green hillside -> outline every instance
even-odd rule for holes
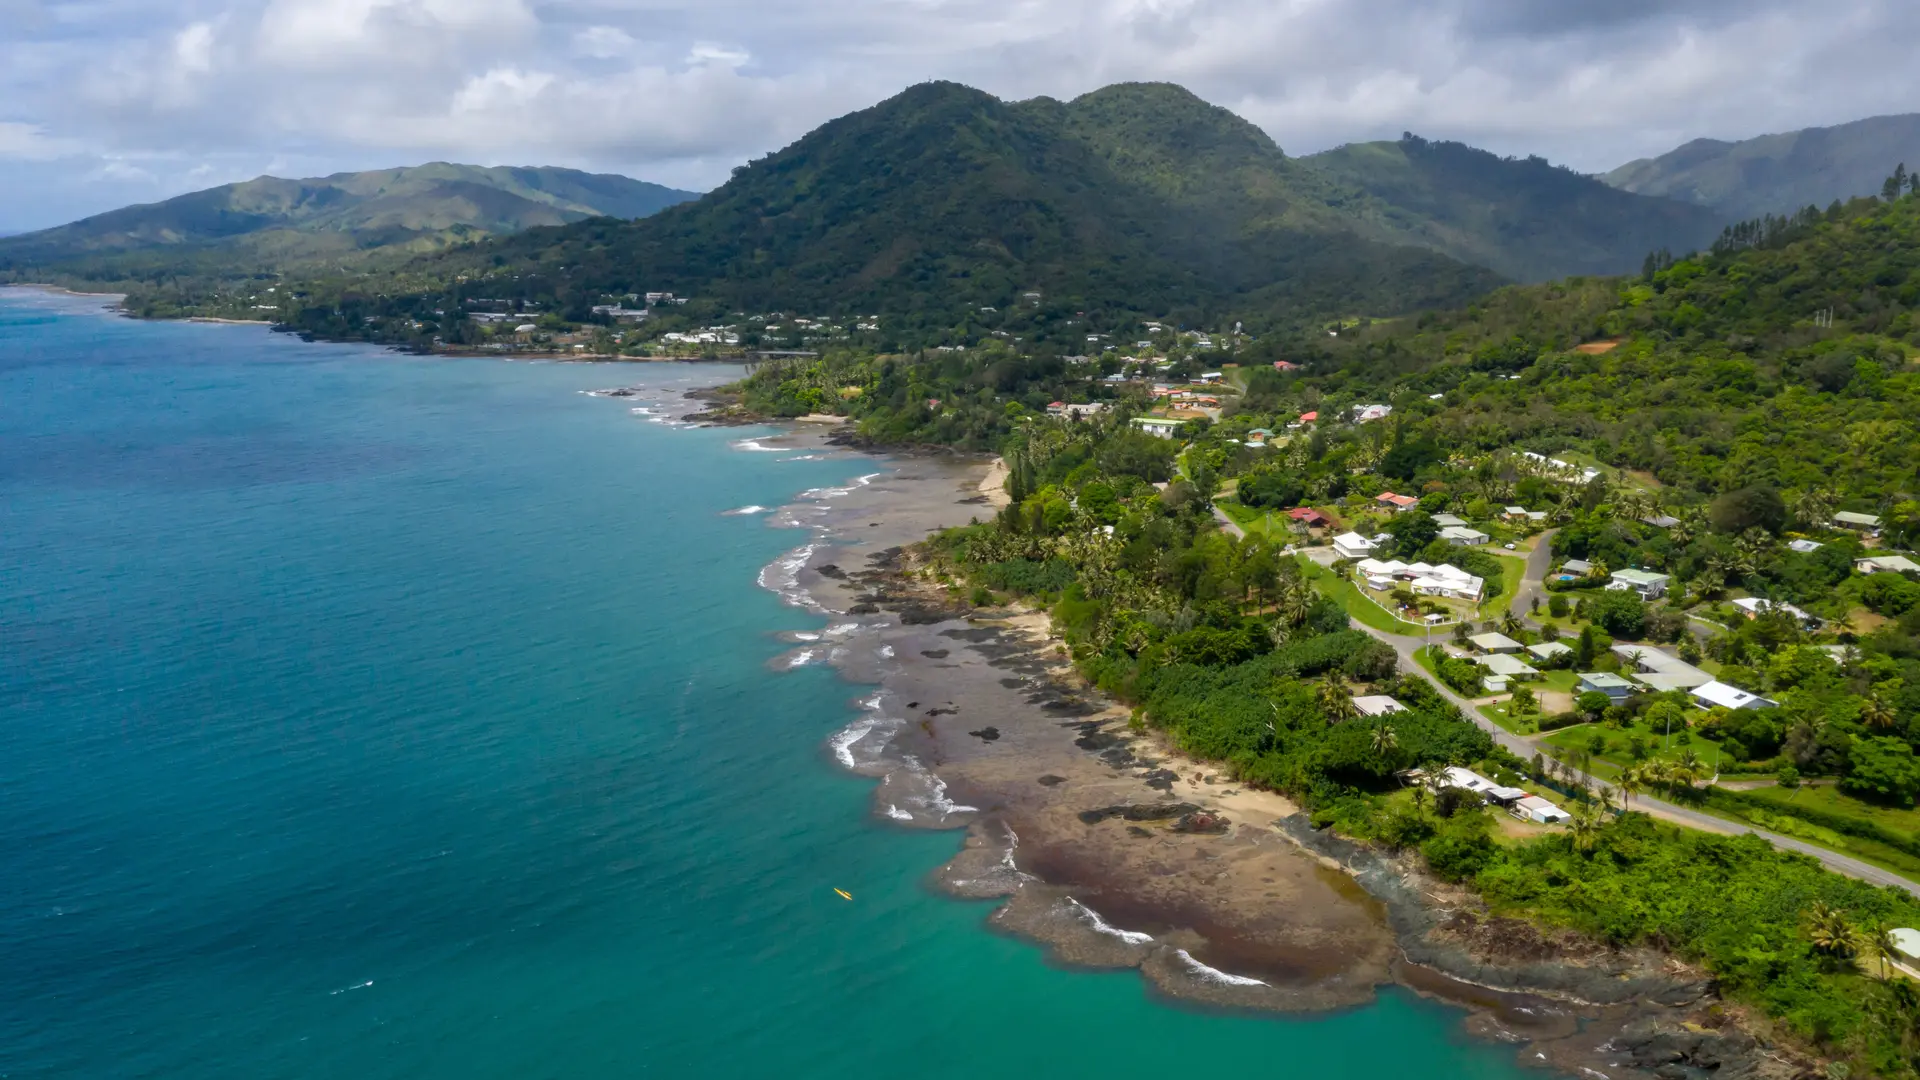
[[[1627,163],[1602,177],[1607,183],[1627,191],[1682,200],[1713,208],[1730,220],[1787,212],[1810,205],[1826,207],[1834,200],[1879,194],[1883,180],[1899,162],[1920,167],[1920,113],[1871,118],[1831,127],[1818,127],[1733,142],[1697,139],[1658,157]]]
[[[1458,303],[1497,284],[1497,276],[1421,249],[1362,238],[1319,194],[1320,183],[1249,123],[1171,86],[1118,86],[1065,103],[1046,98],[1013,104],[953,83],[927,83],[823,126],[787,148],[735,170],[730,182],[699,200],[635,222],[591,221],[526,233],[420,260],[383,279],[315,283],[320,296],[360,291],[433,293],[461,277],[487,280],[486,295],[510,294],[562,311],[581,311],[601,297],[664,289],[727,310],[846,310],[912,314],[938,323],[983,306],[1005,307],[1031,292],[1079,309],[1119,309],[1193,319],[1230,311],[1262,311],[1289,318],[1325,311],[1395,312]]]
[[[42,276],[91,282],[142,281],[157,275],[243,275],[430,251],[454,243],[601,216],[642,217],[695,195],[620,176],[556,168],[483,167],[432,162],[423,166],[337,174],[323,178],[291,180],[267,176],[192,193],[157,203],[127,207],[47,230],[0,239],[0,273],[15,278]]]
[[[1538,281],[1574,275],[1625,273],[1638,268],[1647,252],[1662,249],[1690,251],[1706,246],[1727,222],[1717,211],[1673,200],[1632,194],[1538,158],[1505,158],[1455,142],[1435,142],[1409,135],[1397,141],[1350,144],[1306,158],[1299,162],[1364,195],[1345,205],[1382,240],[1424,246],[1520,281]]]

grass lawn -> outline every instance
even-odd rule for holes
[[[1337,601],[1355,619],[1368,626],[1391,633],[1423,636],[1428,631],[1424,624],[1408,622],[1397,618],[1367,597],[1350,581],[1302,557],[1300,561],[1307,578],[1321,594]]]
[[[1920,809],[1884,806],[1859,799],[1844,792],[1836,785],[1823,784],[1818,786],[1804,785],[1796,790],[1773,787],[1751,790],[1749,795],[1785,806],[1799,805],[1853,818],[1872,821],[1888,828],[1911,834],[1920,834]]]
[[[1869,838],[1843,835],[1784,813],[1739,814],[1722,806],[1696,806],[1701,811],[1726,820],[1749,824],[1849,855],[1920,882],[1920,858]],[[1829,786],[1800,788],[1796,791],[1781,789],[1758,789],[1747,793],[1787,807],[1797,797],[1805,805],[1815,805],[1834,812],[1870,818],[1897,829],[1912,830],[1880,815],[1912,819],[1915,811],[1879,807],[1856,800]]]
[[[1481,618],[1495,617],[1509,608],[1524,578],[1526,566],[1526,558],[1510,555],[1495,556],[1501,560],[1501,593],[1482,602],[1479,608]]]

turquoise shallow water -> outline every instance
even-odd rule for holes
[[[754,584],[756,570],[802,538],[726,511],[872,471],[871,460],[795,461],[731,448],[737,432],[669,428],[574,391],[621,382],[697,385],[720,372],[422,359],[299,342],[247,328],[140,324],[91,313],[86,303],[0,292],[0,1077],[1158,1076],[1199,1071],[1309,1077],[1516,1077],[1510,1051],[1467,1040],[1455,1013],[1394,992],[1373,1007],[1311,1021],[1214,1015],[1156,1004],[1134,975],[1057,971],[1033,948],[983,930],[985,908],[933,896],[921,881],[957,848],[958,834],[905,833],[868,821],[866,781],[838,773],[821,749],[858,693],[824,668],[769,673],[775,631],[815,625]]]

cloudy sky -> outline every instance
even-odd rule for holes
[[[785,144],[819,123],[930,78],[953,78],[1007,97],[1069,96],[1120,80],[1174,80],[1260,124],[1293,154],[1412,131],[1599,171],[1703,135],[1732,138],[1920,108],[1920,68],[1910,57],[1920,33],[1920,4],[1902,0],[712,0],[0,0],[0,231],[26,229],[267,172],[290,176],[444,159],[493,164],[567,164],[704,190],[735,164]]]

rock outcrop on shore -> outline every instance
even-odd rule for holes
[[[1415,861],[1321,831],[1281,796],[1238,789],[1211,767],[1183,759],[1129,724],[1129,712],[1091,691],[1056,651],[1041,616],[974,608],[918,577],[912,551],[867,548],[861,569],[844,549],[817,582],[821,595],[848,610],[895,616],[883,637],[903,662],[891,688],[918,707],[887,752],[926,765],[971,812],[936,824],[968,828],[964,849],[935,874],[935,885],[959,897],[1004,899],[990,925],[1041,944],[1060,962],[1096,968],[1134,968],[1168,998],[1234,1008],[1312,1011],[1363,1004],[1388,982],[1467,1008],[1474,1034],[1515,1044],[1522,1061],[1582,1075],[1787,1079],[1808,1068],[1744,1030],[1703,973],[1650,950],[1619,950],[1488,912],[1470,892],[1432,879]]]

